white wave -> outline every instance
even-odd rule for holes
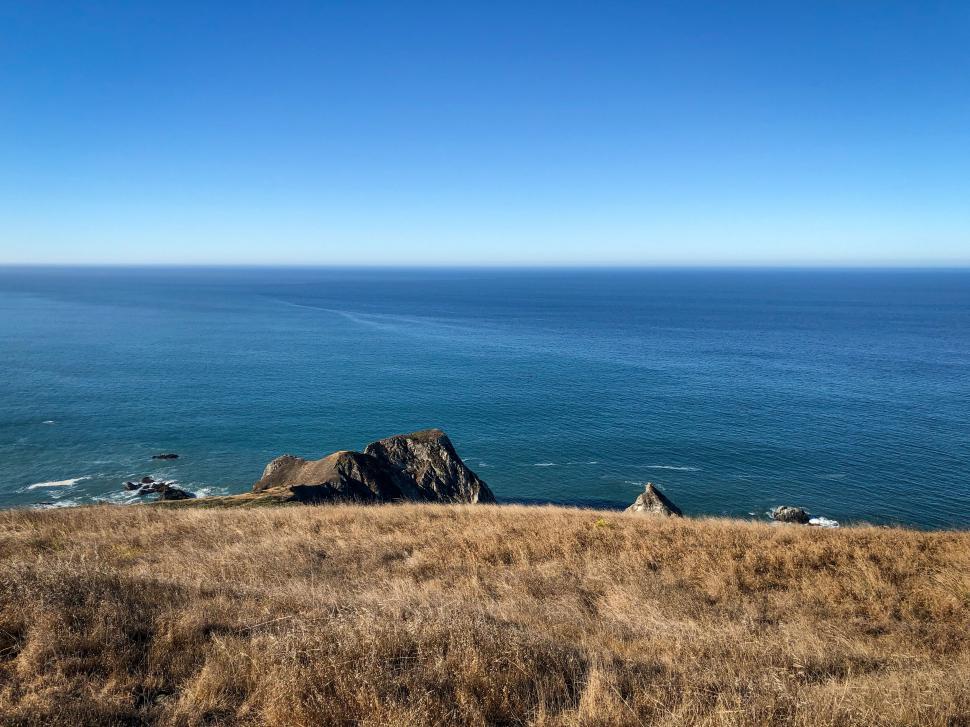
[[[536,463],[532,466],[539,467],[548,467],[555,466],[557,465],[553,462],[544,462],[540,463]]]
[[[206,486],[195,488],[189,486],[187,489],[192,492],[198,497],[223,496],[231,494],[230,493],[229,489],[225,487],[213,486]]]
[[[129,504],[144,500],[143,496],[140,496],[137,491],[123,491],[114,492],[103,496],[95,496],[90,498],[89,502],[98,503],[121,504]]]
[[[822,517],[813,517],[807,523],[812,526],[827,528],[837,528],[841,526],[838,522],[828,518]]]
[[[154,501],[157,497],[151,494],[147,495],[141,494],[136,490],[132,491],[122,490],[105,495],[91,498],[91,501],[96,502],[126,505]],[[171,484],[194,494],[198,497],[222,496],[231,494],[230,489],[226,487],[216,486],[195,486],[191,484],[181,484],[174,480],[165,480],[166,484]]]
[[[55,424],[55,421],[53,420],[46,420],[41,423],[48,425]]]
[[[657,465],[650,465],[645,468],[652,469],[668,470],[677,471],[699,471],[700,468],[687,466],[658,465]]]
[[[59,500],[41,503],[31,506],[36,509],[47,509],[73,507],[77,506],[81,503],[76,500],[68,499],[63,499]]]
[[[81,481],[89,479],[88,475],[76,478],[57,481],[51,481],[32,484],[26,487],[27,490],[32,490],[41,488],[58,487],[66,487],[71,486]]]

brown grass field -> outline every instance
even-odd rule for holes
[[[92,507],[39,512],[0,511],[0,718],[2,724],[325,725],[949,725],[970,725],[970,533],[861,528],[831,531],[720,520],[656,520],[636,515],[545,507],[419,506],[240,508]]]

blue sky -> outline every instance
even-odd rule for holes
[[[0,262],[302,264],[970,264],[970,2],[790,2],[384,3],[364,2],[266,3],[0,2]]]

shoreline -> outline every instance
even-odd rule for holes
[[[85,501],[20,503],[0,507],[0,512],[32,511],[41,512],[105,507],[122,508],[142,506],[202,509],[226,509],[264,507],[270,508],[293,507],[328,507],[346,504],[367,507],[423,505],[431,506],[449,504],[429,502],[421,503],[405,500],[390,502],[361,502],[307,503],[281,502],[270,494],[262,496],[240,487],[239,491],[222,494],[206,494],[182,500],[156,501],[132,497],[126,500],[92,499]],[[493,505],[499,507],[536,509],[548,508],[604,514],[622,514],[630,508],[607,501],[555,501],[521,497],[517,498],[497,498]],[[839,519],[838,528],[875,528],[908,530],[916,532],[970,532],[970,525],[931,526],[897,520]],[[752,512],[742,515],[719,512],[702,513],[684,512],[680,516],[689,521],[719,521],[771,525],[795,524],[773,520],[769,509],[759,513]],[[210,490],[210,486],[197,487],[195,492]],[[64,482],[86,479],[82,477]],[[811,529],[833,529],[820,527]],[[41,489],[38,485],[32,489]]]
[[[611,501],[546,501],[535,498],[509,498],[500,502],[481,478],[467,466],[444,431],[435,428],[391,436],[368,444],[362,451],[339,450],[315,461],[291,455],[281,455],[266,465],[262,477],[246,492],[211,494],[209,487],[185,489],[177,479],[157,479],[151,474],[124,481],[125,499],[83,501],[61,500],[25,504],[12,507],[43,510],[98,505],[149,504],[146,495],[158,496],[156,504],[204,508],[223,508],[291,505],[379,504],[488,503],[569,508],[597,512],[635,512],[648,517],[684,517],[775,524],[791,524],[828,529],[847,527],[891,527],[923,531],[963,531],[966,527],[933,527],[901,522],[882,522],[863,519],[834,520],[826,515],[811,513],[800,505],[774,504],[759,517],[756,510],[748,510],[747,516],[725,513],[684,513],[651,481],[632,503],[624,508]],[[91,477],[78,477],[40,482],[21,488],[20,492],[69,488]],[[166,451],[150,455],[150,460],[172,462],[182,458],[177,452]],[[700,471],[694,467],[654,465],[647,469]],[[551,461],[533,466],[554,466]]]

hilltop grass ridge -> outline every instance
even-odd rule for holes
[[[54,724],[451,725],[967,725],[970,716],[970,533],[861,527],[826,530],[712,519],[652,518],[634,514],[553,507],[407,504],[370,506],[336,505],[276,508],[86,507],[60,510],[0,512],[0,722],[6,725]]]

